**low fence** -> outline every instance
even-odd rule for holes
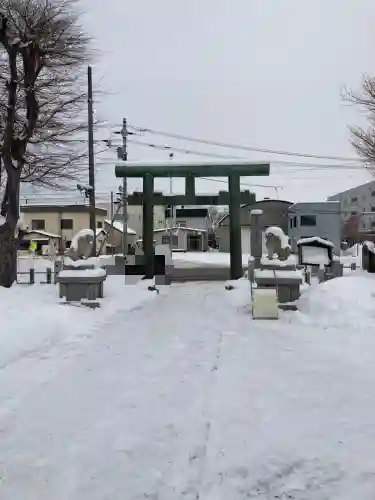
[[[40,275],[45,277],[45,281],[40,281],[37,283],[44,284],[51,284],[53,283],[52,274],[53,276],[52,268],[47,268],[43,271],[37,271],[33,268],[30,268],[26,271],[17,271],[17,283],[20,284],[34,285],[36,281],[35,282],[36,275]],[[27,277],[27,281],[19,280],[21,279],[18,278],[22,276],[26,276]]]

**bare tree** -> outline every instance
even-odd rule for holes
[[[364,75],[362,79],[361,91],[357,92],[346,90],[344,94],[344,100],[360,107],[364,112],[368,122],[367,128],[356,126],[350,127],[351,138],[351,142],[360,157],[361,157],[372,166],[375,164],[375,77]]]
[[[20,235],[18,231],[20,183],[26,182],[53,187],[61,186],[66,180],[75,178],[82,167],[84,152],[78,150],[75,139],[78,133],[87,127],[84,112],[87,100],[86,86],[83,78],[89,57],[89,38],[83,31],[79,23],[81,13],[78,9],[78,0],[2,0],[0,7],[0,155],[3,163],[2,174],[6,180],[1,206],[0,237],[0,286],[10,287],[16,279],[17,246]]]

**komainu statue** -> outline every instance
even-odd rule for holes
[[[66,250],[65,255],[73,261],[77,261],[83,259],[88,259],[91,255],[94,242],[94,234],[92,230],[88,229],[82,229],[74,236],[71,242],[71,246]]]
[[[280,261],[286,261],[291,253],[291,248],[289,244],[289,240],[281,228],[276,226],[271,226],[266,229],[265,234],[266,246],[269,260],[273,260],[275,253]]]

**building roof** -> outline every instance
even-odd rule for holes
[[[113,227],[113,228],[122,233],[124,232],[124,227],[122,222],[120,221],[113,221],[113,224],[110,220],[106,219],[104,222],[110,226],[112,225]],[[128,226],[127,229],[127,234],[136,235],[136,233],[133,229]]]
[[[24,204],[26,205],[21,205],[20,210],[23,213],[63,213],[61,212],[70,213],[89,213],[89,205],[75,204],[66,205],[58,204],[50,204],[46,205],[40,204]],[[102,208],[96,207],[96,214],[106,216],[108,211]]]
[[[155,228],[154,233],[160,232],[173,231],[175,231],[174,232],[178,230],[196,232],[205,233],[208,231],[207,230],[199,228],[192,228],[181,226],[174,226],[170,228],[168,228],[168,227],[156,229]]]
[[[277,203],[286,205],[290,206],[293,205],[293,202],[282,200],[266,198],[266,199],[255,201],[254,203],[242,205],[240,208],[242,209],[248,207],[255,207],[259,204],[263,205],[268,203],[269,202]],[[222,217],[217,223],[218,227],[230,214],[228,213]]]
[[[34,234],[47,238],[56,238],[60,239],[61,237],[61,236],[56,234],[40,230],[30,230],[25,234],[31,235],[29,234]]]
[[[346,195],[352,192],[355,192],[356,190],[367,186],[368,187],[370,188],[372,185],[375,189],[375,181],[373,180],[371,181],[370,181],[346,190],[335,194],[328,197],[327,200],[330,201],[336,201],[332,199],[335,198],[343,196],[341,195]]]

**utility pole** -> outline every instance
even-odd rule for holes
[[[89,188],[88,192],[89,198],[90,227],[93,232],[94,236],[92,256],[96,256],[96,218],[95,195],[95,174],[94,151],[94,135],[93,112],[93,99],[92,76],[92,69],[89,65],[87,74],[88,80],[88,150],[89,172]]]
[[[125,258],[128,252],[128,202],[127,204],[128,197],[127,178],[124,176],[122,186],[122,194],[123,216],[123,252]],[[123,143],[121,147],[117,148],[117,152],[118,158],[126,162],[128,160],[127,143],[127,139],[129,135],[135,135],[135,133],[128,130],[127,125],[127,121],[125,117],[122,123],[122,127],[121,131],[114,133],[121,134]]]
[[[127,178],[124,176],[123,181],[122,197],[123,211],[123,254],[125,259],[128,252],[128,227],[127,223],[128,219],[127,193]],[[123,142],[122,151],[122,159],[126,162],[128,158],[127,151],[127,138],[128,134],[127,125],[127,121],[124,117],[123,121],[121,133]]]

